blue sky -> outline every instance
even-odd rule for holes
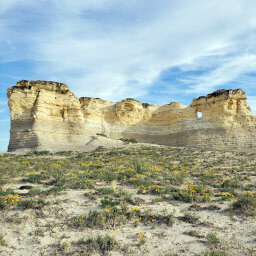
[[[10,125],[6,94],[7,87],[15,85],[17,81],[24,79],[31,80],[52,80],[66,83],[77,97],[85,96],[100,97],[107,100],[117,101],[130,97],[146,102],[156,104],[164,104],[173,101],[178,101],[188,106],[193,98],[206,94],[221,88],[230,89],[242,88],[247,94],[249,104],[256,115],[256,0],[214,0],[210,1],[200,0],[85,0],[39,0],[0,0],[0,150],[6,150],[8,146]]]

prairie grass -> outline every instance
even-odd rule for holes
[[[44,211],[63,219],[58,225],[67,231],[102,230],[107,233],[109,229],[116,229],[129,226],[137,230],[141,229],[154,230],[167,230],[178,224],[192,226],[193,230],[202,226],[208,230],[208,234],[204,234],[209,246],[218,246],[219,237],[214,236],[215,230],[199,217],[201,212],[214,212],[219,215],[228,216],[228,212],[232,212],[231,222],[236,221],[234,217],[244,219],[256,217],[256,191],[255,172],[256,160],[255,153],[248,153],[217,151],[206,151],[199,149],[133,145],[132,147],[121,149],[109,149],[99,148],[92,152],[77,152],[63,151],[54,154],[46,151],[37,151],[21,155],[6,154],[0,156],[0,213],[8,214],[14,213],[18,215],[25,211],[29,211],[36,216],[45,215]],[[119,246],[117,240],[103,235],[99,237],[92,237],[82,242],[88,252],[94,249],[102,254],[112,250],[118,250]],[[68,198],[70,193],[74,196],[72,200],[76,200],[75,195],[81,193],[82,209],[89,208],[79,214],[72,213],[64,215],[65,209],[61,208]],[[135,251],[150,245],[152,240],[140,232],[141,236],[135,238],[131,246]],[[162,212],[158,209],[169,206],[174,208],[178,205],[183,207],[182,216],[170,211]],[[204,250],[201,255],[227,255],[220,250]],[[197,239],[203,239],[200,231],[200,235],[191,236]],[[72,244],[64,245],[63,250],[68,250]],[[224,206],[226,211],[219,212]],[[191,235],[187,230],[184,234]],[[48,232],[43,228],[44,234]],[[42,230],[38,226],[36,230]],[[53,209],[58,209],[55,213]]]

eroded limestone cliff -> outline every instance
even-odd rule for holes
[[[83,97],[79,99],[70,91],[67,85],[55,82],[37,81],[28,81],[22,80],[8,90],[9,105],[11,118],[11,125],[9,151],[26,150],[50,150],[54,151],[67,150],[85,150],[95,134],[103,134],[112,139],[127,138],[135,138],[139,141],[168,145],[224,149],[234,149],[249,150],[256,147],[256,120],[247,104],[246,95],[241,89],[233,90],[219,90],[206,96],[194,99],[190,105],[185,107],[180,103],[174,102],[161,106],[147,104],[132,99],[128,99],[115,103],[96,98]],[[202,112],[202,117],[198,119],[198,112]]]

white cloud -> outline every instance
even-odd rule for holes
[[[253,71],[256,64],[255,39],[256,17],[256,0],[225,0],[207,1],[203,0],[191,1],[187,0],[173,1],[161,0],[157,1],[149,0],[134,1],[101,0],[75,1],[65,0],[59,1],[55,0],[37,1],[26,0],[19,2],[14,0],[0,6],[4,7],[0,13],[5,13],[0,31],[5,31],[5,41],[9,48],[8,54],[1,51],[2,56],[5,60],[9,58],[34,60],[41,62],[35,66],[39,78],[44,77],[45,79],[63,81],[68,83],[77,96],[90,96],[101,97],[111,100],[117,100],[127,97],[138,97],[146,94],[153,83],[157,83],[159,76],[163,70],[177,66],[186,69],[196,70],[204,66],[212,69],[205,74],[190,78],[185,83],[187,92],[208,92],[221,84],[237,79],[246,73]],[[24,15],[17,14],[20,9],[25,11]],[[23,29],[18,30],[19,24],[23,24]],[[16,16],[6,18],[8,13]]]
[[[203,75],[200,75],[192,79],[188,82],[193,84],[191,87],[191,92],[204,92],[206,93],[212,90],[217,86],[224,84],[230,81],[236,81],[241,75],[255,71],[256,63],[256,55],[252,54],[250,55],[236,56],[231,58],[228,62],[225,62],[218,67],[212,71]],[[244,85],[247,86],[247,84]]]

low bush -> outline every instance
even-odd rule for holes
[[[116,248],[118,243],[117,242],[114,238],[108,235],[99,235],[96,237],[88,237],[87,240],[83,241],[81,241],[79,242],[86,245],[86,250],[89,252],[100,252],[102,255],[106,255],[107,252],[115,249]]]
[[[134,138],[129,138],[131,139],[125,138],[121,138],[120,140],[127,143],[138,143],[138,141]]]
[[[233,204],[233,209],[238,210],[241,214],[250,215],[254,215],[256,210],[256,199],[255,197],[247,196],[242,196],[242,197],[236,200]]]

